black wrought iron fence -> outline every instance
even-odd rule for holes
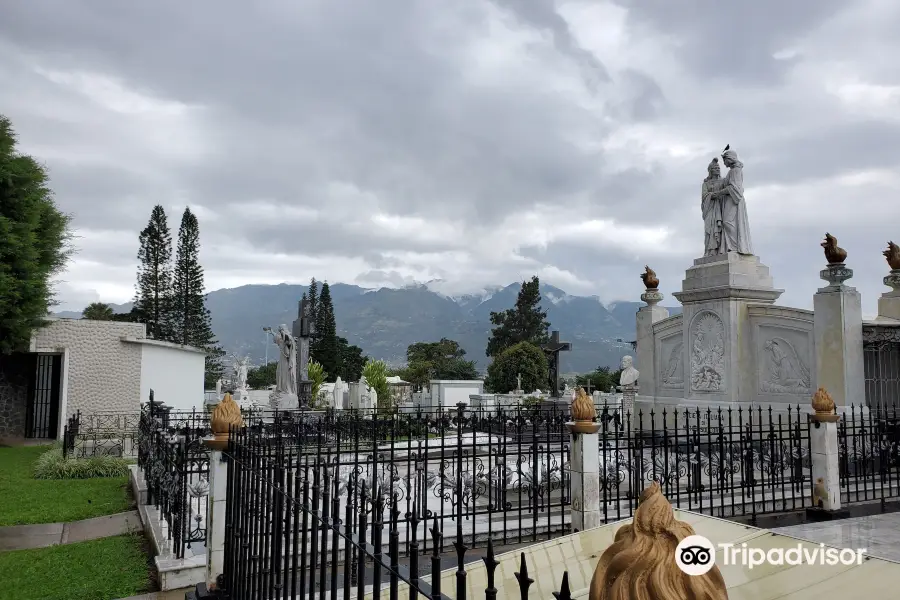
[[[80,427],[80,423],[81,415],[80,411],[76,411],[76,413],[72,414],[67,420],[64,426],[62,441],[62,452],[64,459],[73,456],[75,450],[76,440]]]
[[[195,545],[205,546],[209,483],[209,458],[200,438],[191,438],[180,434],[152,428],[148,430],[142,427],[141,454],[143,461],[142,469],[147,486],[147,503],[155,507],[159,518],[165,525],[164,530],[172,552],[176,558],[184,558],[187,551]]]
[[[520,409],[493,413],[460,406],[453,411],[402,413],[329,412],[322,415],[296,415],[283,419],[277,416],[267,423],[251,420],[242,435],[256,446],[279,445],[296,456],[300,463],[329,471],[338,484],[338,498],[343,508],[360,486],[381,489],[385,506],[397,510],[404,540],[402,553],[406,554],[413,538],[427,545],[429,523],[436,518],[443,528],[448,521],[460,521],[468,544],[484,546],[491,537],[498,544],[522,543],[569,531],[568,507],[570,500],[568,412],[559,410]],[[414,524],[411,516],[418,514],[421,518]]]
[[[98,456],[137,457],[140,412],[98,412],[84,415],[79,411],[70,417],[64,429],[63,450],[65,457],[84,458]]]
[[[770,406],[729,409],[665,409],[624,415],[622,429],[608,420],[600,419],[599,450],[601,504],[605,522],[630,517],[636,508],[639,493],[651,481],[659,482],[665,495],[675,507],[721,517],[750,516],[801,509],[810,505],[810,435],[807,409],[789,406],[774,408]]]
[[[297,452],[297,447],[283,443],[284,437],[273,440],[249,429],[234,431],[227,453],[228,475],[225,532],[224,571],[217,581],[216,598],[232,600],[291,598],[379,598],[383,592],[396,600],[401,591],[410,598],[450,599],[441,589],[446,550],[451,548],[456,562],[454,599],[464,600],[468,593],[466,565],[467,539],[460,519],[456,519],[455,543],[447,543],[437,515],[430,519],[415,506],[402,518],[396,497],[392,502],[378,481],[363,481],[357,472],[347,501],[341,503],[341,482],[326,460]],[[487,573],[486,599],[496,599],[495,572],[499,564],[494,555],[494,540],[488,539],[484,561]],[[522,598],[534,580],[529,577],[524,553],[516,576]],[[425,523],[427,535],[421,541],[418,536],[407,537],[409,544],[404,548],[403,518],[415,533],[419,522]],[[557,597],[567,600],[571,597],[566,573]],[[419,493],[426,482],[422,476],[414,482]],[[405,550],[409,561],[400,562]]]
[[[900,411],[896,405],[881,405],[878,410],[856,405],[843,414],[838,424],[838,440],[839,474],[843,503],[873,501],[883,501],[900,498]]]

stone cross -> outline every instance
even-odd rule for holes
[[[521,373],[518,373],[517,376],[517,385],[516,389],[517,391],[521,391],[522,390],[521,383]]]
[[[550,367],[549,374],[550,396],[553,398],[559,398],[559,353],[563,351],[571,351],[571,344],[568,342],[561,342],[559,338],[559,331],[553,331],[549,342],[541,347],[547,355]]]
[[[308,372],[308,366],[310,355],[310,338],[315,330],[315,325],[310,317],[309,311],[308,300],[305,298],[298,303],[298,318],[293,321],[292,328],[292,334],[296,341],[298,350],[297,357],[298,366],[297,373],[297,392],[301,400],[301,405],[303,405],[304,394],[303,393],[309,385],[304,386],[304,383],[309,383]]]

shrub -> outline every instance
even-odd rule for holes
[[[60,447],[56,447],[39,456],[34,465],[34,478],[39,479],[84,479],[108,477],[128,477],[130,461],[121,457],[102,456],[83,458],[64,458]]]

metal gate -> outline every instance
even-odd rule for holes
[[[864,369],[865,377],[865,402],[874,412],[882,414],[889,410],[892,414],[900,407],[900,327],[887,325],[865,325],[863,330]]]
[[[62,356],[53,354],[39,354],[37,357],[33,383],[27,408],[25,437],[44,439],[57,437],[59,407],[60,401],[60,380]]]

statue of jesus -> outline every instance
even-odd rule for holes
[[[719,254],[731,252],[748,255],[752,254],[752,243],[749,228],[749,222],[744,195],[743,174],[743,163],[739,160],[736,152],[727,145],[722,155],[723,162],[729,169],[721,188],[711,193],[712,198],[722,200],[722,239]]]

